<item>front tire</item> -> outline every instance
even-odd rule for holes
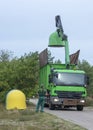
[[[55,108],[53,104],[51,103],[49,103],[49,108],[50,110],[54,110]]]
[[[79,111],[83,111],[83,105],[77,105],[77,110]]]

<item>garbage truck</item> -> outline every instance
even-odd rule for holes
[[[79,52],[79,50],[77,53],[70,55],[69,54],[69,47],[67,37],[64,33],[60,17],[59,15],[55,17],[57,30],[53,33],[50,35],[49,42],[49,47],[64,47],[65,49],[65,63],[63,64],[59,64],[51,62],[48,56],[48,50],[47,48],[40,53],[39,55],[40,69],[39,84],[43,84],[47,92],[45,98],[45,106],[48,105],[50,110],[54,110],[56,108],[60,109],[61,108],[77,107],[75,108],[79,111],[82,111],[84,106],[85,106],[85,99],[87,95],[87,93],[86,88],[89,83],[89,79],[85,72],[83,70],[79,70],[77,67],[77,60]]]

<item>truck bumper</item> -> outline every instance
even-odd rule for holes
[[[50,100],[51,103],[55,105],[69,106],[75,106],[80,105],[84,106],[85,104],[85,100],[83,99],[75,99],[61,98],[55,97],[51,97]]]
[[[72,106],[83,105],[84,107],[85,103],[85,100],[83,99],[63,99],[63,106]]]

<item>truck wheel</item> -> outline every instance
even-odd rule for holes
[[[48,104],[46,103],[45,102],[44,107],[48,107]]]
[[[54,105],[51,103],[49,103],[49,108],[50,110],[54,110]]]
[[[77,105],[77,109],[78,111],[82,111],[83,109],[83,105]]]

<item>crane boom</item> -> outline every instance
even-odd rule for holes
[[[57,15],[56,17],[55,15],[55,20],[57,29],[56,32],[52,33],[49,38],[49,45],[47,46],[52,47],[64,47],[65,49],[65,63],[67,67],[68,68],[69,68],[70,62],[69,51],[69,47],[67,37],[68,36],[64,34],[64,31],[62,25],[61,20],[59,15]]]

